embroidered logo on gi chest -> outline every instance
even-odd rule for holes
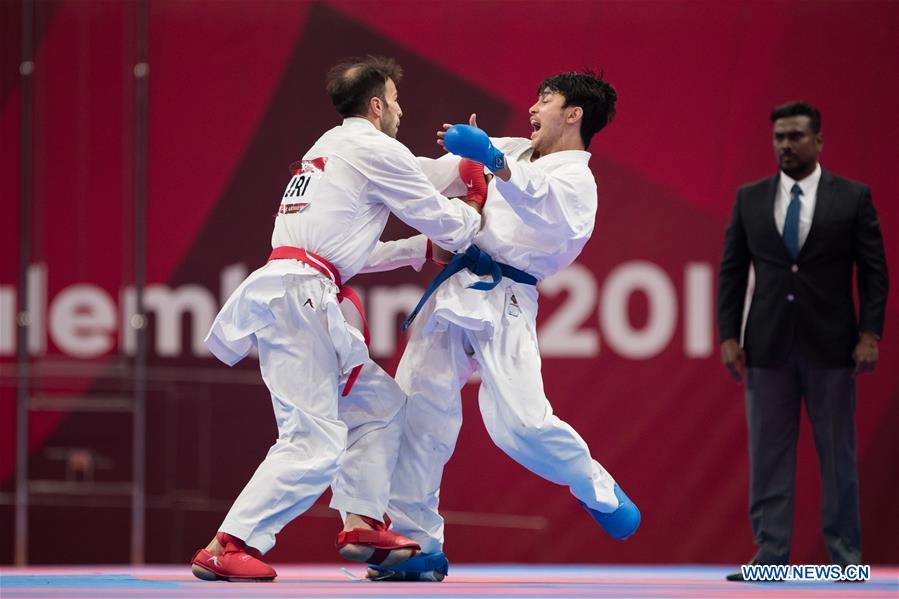
[[[513,317],[517,317],[521,314],[521,309],[517,299],[514,294],[511,294],[509,298],[507,310],[507,314]]]
[[[313,310],[315,308],[313,302],[311,298],[307,298],[306,302],[304,302],[303,306],[309,305]]]

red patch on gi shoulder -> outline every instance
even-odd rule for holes
[[[309,160],[301,160],[291,163],[289,167],[289,172],[294,175],[299,174],[303,172],[324,171],[327,161],[327,157],[319,157]]]

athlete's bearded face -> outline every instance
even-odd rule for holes
[[[396,138],[402,114],[402,110],[398,101],[398,91],[395,83],[392,79],[388,79],[385,85],[384,104],[381,117],[381,131],[393,138]]]

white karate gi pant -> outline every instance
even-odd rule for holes
[[[319,274],[295,274],[299,272],[315,272],[290,261],[278,261],[258,270],[240,287],[222,309],[206,342],[212,351],[232,365],[253,345],[258,349],[262,377],[270,392],[278,430],[277,440],[234,503],[219,530],[231,534],[264,553],[274,547],[276,534],[288,523],[308,509],[335,479],[351,477],[355,492],[368,500],[352,504],[353,511],[380,519],[387,509],[390,476],[398,448],[401,430],[400,422],[405,396],[392,378],[370,360],[366,361],[349,397],[339,397],[351,366],[368,357],[360,335],[345,322],[337,307],[336,286]],[[340,461],[349,442],[367,456],[366,461],[345,464],[347,470],[342,473]],[[267,324],[247,335],[228,335],[228,331],[246,330],[248,322],[259,323],[259,314],[265,314]]]
[[[459,281],[448,281],[443,295],[436,294],[428,300],[413,327],[395,379],[408,396],[400,451],[391,482],[391,497],[388,512],[393,522],[393,530],[418,542],[425,553],[440,551],[444,540],[444,522],[437,509],[443,468],[453,453],[462,420],[460,391],[476,367],[482,377],[478,403],[488,433],[496,445],[525,468],[554,483],[568,486],[572,494],[591,508],[610,513],[618,507],[612,476],[592,457],[586,443],[573,428],[555,416],[544,392],[536,332],[537,289],[504,279],[499,287],[489,292],[462,289],[469,282],[463,278]],[[491,322],[475,322],[471,310],[458,310],[464,302],[480,301],[475,313],[492,310]],[[435,314],[435,299],[441,298],[439,314]],[[517,303],[510,302],[514,293]]]

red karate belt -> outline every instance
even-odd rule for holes
[[[268,261],[283,259],[293,259],[308,265],[332,280],[339,289],[337,296],[338,301],[345,299],[349,300],[355,307],[362,318],[364,339],[367,347],[370,343],[370,333],[361,301],[357,293],[351,287],[342,284],[339,272],[330,262],[312,252],[299,248],[287,246],[281,246],[274,249],[270,255]],[[361,364],[353,368],[345,386],[342,396],[347,396],[359,376],[363,365]]]

